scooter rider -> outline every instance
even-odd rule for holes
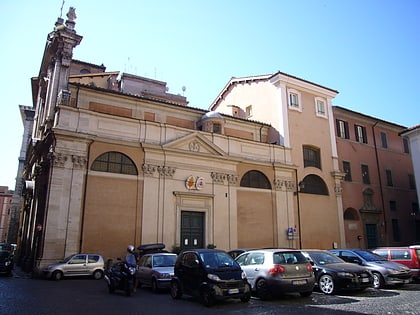
[[[137,266],[137,258],[134,252],[135,248],[133,245],[128,245],[127,250],[127,254],[125,260],[127,264],[133,266]],[[133,290],[135,293],[138,285],[138,280],[136,276],[135,275],[134,284],[134,288]]]
[[[136,257],[134,253],[134,251],[135,247],[132,245],[128,245],[127,249],[126,262],[129,265],[136,266],[137,260],[136,262]]]

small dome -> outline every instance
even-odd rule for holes
[[[209,112],[208,112],[201,117],[201,120],[210,119],[210,118],[215,119],[223,119],[222,115],[219,113],[215,111],[211,111]]]

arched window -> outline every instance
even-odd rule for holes
[[[315,194],[322,195],[329,195],[327,186],[326,185],[324,181],[319,176],[312,174],[311,175],[307,175],[303,180],[300,186],[301,186],[300,192],[303,193]]]
[[[241,180],[240,185],[242,187],[247,187],[265,189],[271,189],[271,185],[268,179],[262,172],[254,170],[251,170],[244,174]]]
[[[119,152],[106,152],[95,159],[92,165],[91,169],[95,171],[107,172],[123,174],[136,175],[138,174],[137,169],[135,165],[131,159],[126,155]]]
[[[344,220],[351,220],[356,221],[360,218],[359,217],[357,212],[358,211],[353,208],[349,208],[345,210],[344,215]]]

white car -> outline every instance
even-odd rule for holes
[[[95,279],[102,279],[104,272],[104,260],[102,256],[97,254],[74,254],[61,261],[58,263],[47,266],[43,271],[44,276],[56,280],[60,280],[64,277],[77,276],[91,276]]]

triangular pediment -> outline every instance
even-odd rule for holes
[[[222,149],[210,141],[205,137],[197,133],[193,133],[169,142],[163,145],[164,150],[179,151],[186,151],[197,154],[213,155],[220,156],[225,156],[226,154]]]

